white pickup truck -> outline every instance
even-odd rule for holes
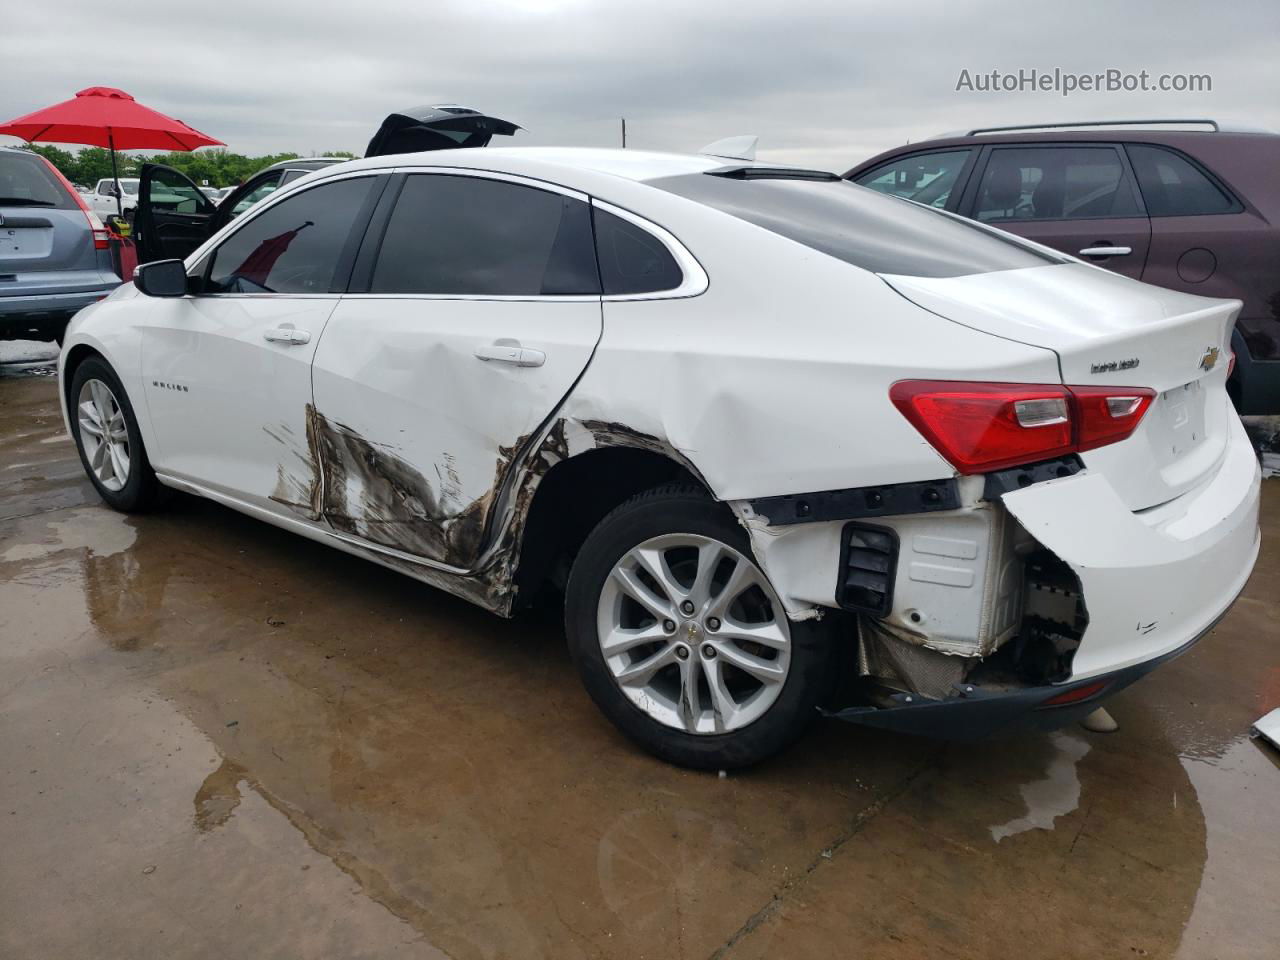
[[[103,218],[120,214],[131,220],[136,209],[139,186],[139,178],[121,178],[114,183],[112,178],[103,178],[98,181],[91,193],[85,195],[93,211]],[[118,184],[120,204],[117,205],[116,184]]]

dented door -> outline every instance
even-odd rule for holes
[[[469,569],[479,554],[491,507],[519,448],[554,409],[588,361],[600,331],[600,302],[548,303],[355,298],[342,300],[327,326],[315,358],[312,429],[323,472],[323,514],[336,529],[388,548]],[[518,349],[546,354],[540,367],[478,358],[477,353],[503,339],[519,340]]]
[[[551,415],[587,364],[601,333],[601,308],[587,202],[580,196],[531,187],[506,179],[433,173],[409,176],[387,192],[392,212],[362,292],[343,297],[326,328],[314,360],[311,429],[322,475],[322,513],[335,530],[376,545],[467,570],[474,566],[484,546],[495,501],[525,443]]]

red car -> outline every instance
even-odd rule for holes
[[[1232,339],[1237,364],[1229,388],[1241,414],[1280,414],[1280,225],[1280,134],[1228,128],[1208,120],[1118,121],[974,129],[888,150],[850,169],[844,177],[862,185],[985,222],[1143,281],[1204,296],[1240,299],[1244,304]]]

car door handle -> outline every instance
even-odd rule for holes
[[[546,354],[539,350],[522,347],[516,340],[502,339],[491,344],[478,346],[475,350],[475,355],[479,360],[500,362],[525,367],[539,367],[545,363]]]
[[[266,329],[263,334],[266,341],[296,345],[308,344],[312,336],[308,331],[285,327]]]
[[[1079,250],[1079,255],[1083,256],[1100,257],[1120,256],[1127,255],[1132,253],[1132,248],[1127,246],[1096,245]]]

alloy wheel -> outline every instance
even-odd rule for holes
[[[727,544],[703,535],[676,533],[650,539],[628,551],[615,564],[601,592],[597,612],[598,635],[603,659],[619,688],[637,708],[664,725],[693,734],[720,734],[743,728],[763,716],[780,695],[787,678],[791,652],[790,628],[781,603],[771,585],[751,559]]]
[[[128,431],[123,409],[109,386],[99,379],[89,379],[81,386],[77,406],[77,416],[81,443],[86,460],[99,483],[108,491],[119,491],[129,482],[130,456]]]

